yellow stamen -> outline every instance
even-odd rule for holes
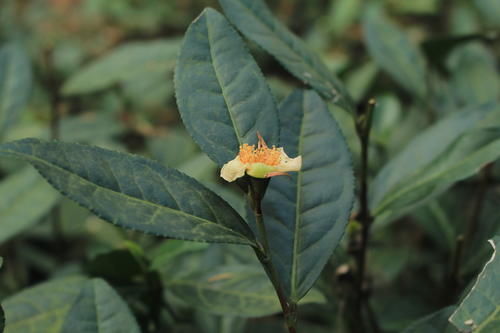
[[[268,148],[267,145],[263,145],[259,144],[260,147],[257,148],[253,145],[244,144],[240,146],[239,158],[242,163],[262,163],[268,165],[275,166],[279,164],[280,162],[281,153],[276,147]]]

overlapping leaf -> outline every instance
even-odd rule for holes
[[[448,323],[448,318],[455,309],[455,306],[450,306],[436,312],[426,316],[418,320],[405,329],[402,333],[454,333],[456,332],[449,322]]]
[[[60,333],[66,315],[72,304],[76,299],[85,281],[85,278],[79,277],[70,277],[43,283],[34,287],[26,289],[2,302],[6,318],[6,322],[5,333],[30,333],[49,332]]]
[[[26,169],[12,175],[7,178],[0,183],[0,244],[15,236],[21,232],[31,227],[44,216],[59,199],[60,195],[49,186],[39,175],[36,171],[31,168]]]
[[[257,139],[256,133],[260,132],[269,144],[278,144],[279,134],[278,117],[274,100],[259,68],[247,50],[241,38],[222,15],[212,9],[206,9],[190,26],[186,33],[176,68],[175,79],[177,102],[184,124],[195,140],[209,157],[221,165],[234,158],[238,151],[239,145],[245,143],[255,143]]]
[[[0,48],[0,139],[4,133],[18,118],[21,112],[27,103],[31,92],[32,76],[30,62],[24,50],[17,44],[11,43]]]
[[[61,192],[106,220],[124,227],[168,237],[200,241],[253,244],[253,235],[241,217],[222,199],[193,179],[175,170],[164,167],[157,163],[144,158],[90,146],[67,143],[47,142],[34,139],[26,139],[0,145],[0,155],[20,158],[29,162],[57,189]]]
[[[101,279],[92,279],[85,282],[79,294],[67,313],[60,333],[93,333],[97,332],[116,333],[139,333],[140,329],[134,317],[126,303],[110,285]]]
[[[486,128],[477,128],[482,119],[490,115],[494,116],[498,114],[497,107],[488,105],[483,107],[456,113],[439,122],[419,135],[398,155],[389,162],[379,173],[374,180],[371,195],[371,208],[379,223],[386,222],[412,209],[444,191],[455,182],[473,174],[483,165],[500,157],[500,132],[498,127]]]
[[[398,28],[391,23],[383,14],[377,6],[373,6],[368,9],[363,18],[363,27],[364,39],[370,53],[378,65],[410,92],[421,98],[425,98],[427,94],[426,73],[426,61],[419,49],[409,40],[408,36]]]
[[[173,69],[175,62],[175,58],[178,52],[180,40],[163,40],[135,42],[131,42],[120,46],[106,55],[91,63],[79,71],[66,82],[63,87],[63,93],[68,95],[88,93],[109,87],[115,84],[139,78],[144,79],[144,75],[149,72],[153,77],[159,73],[164,73]],[[165,73],[165,80],[167,80],[167,76]]]
[[[179,276],[166,282],[168,290],[181,299],[194,307],[214,314],[227,315],[233,315],[243,317],[257,317],[272,314],[280,311],[280,304],[273,287],[263,269],[257,266],[243,265],[229,265],[202,272],[198,272],[189,276]],[[323,297],[318,291],[313,290],[302,301],[320,303],[324,301]]]
[[[319,92],[324,97],[349,111],[353,111],[353,104],[345,88],[335,75],[331,73],[318,56],[313,52],[296,36],[274,17],[270,10],[262,0],[218,0],[228,18],[246,37],[255,42],[272,55],[290,72]]]
[[[285,100],[280,107],[281,131],[282,144],[286,152],[293,157],[301,155],[303,159],[302,170],[287,177],[279,177],[272,179],[263,202],[264,215],[272,252],[272,257],[286,292],[293,301],[299,300],[313,285],[343,234],[347,223],[354,199],[354,180],[350,154],[342,133],[321,98],[314,91],[296,91]]]
[[[481,333],[496,332],[500,330],[500,287],[500,258],[497,252],[500,245],[500,236],[495,236],[490,242],[494,251],[491,259],[487,262],[471,290],[448,320],[461,332],[472,332]]]

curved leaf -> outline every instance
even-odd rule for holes
[[[500,287],[500,258],[497,253],[497,247],[500,246],[500,236],[495,236],[490,242],[494,251],[492,257],[485,265],[471,290],[461,303],[453,314],[449,318],[450,322],[461,332],[474,332],[478,333],[497,332],[500,330]]]
[[[77,298],[67,313],[60,333],[92,333],[96,332],[117,333],[140,333],[139,327],[134,317],[126,303],[108,283],[101,279],[91,279],[86,282],[82,288]]]
[[[402,333],[453,333],[457,331],[453,327],[448,321],[448,318],[451,314],[456,308],[455,306],[449,306],[424,317],[416,321],[406,328]]]
[[[253,244],[253,235],[243,219],[222,199],[193,179],[176,170],[167,168],[157,163],[141,157],[107,150],[91,146],[58,142],[46,142],[35,139],[26,139],[0,145],[0,154],[23,159],[31,163],[56,189],[104,219],[120,226],[162,236],[199,241]]]
[[[387,164],[374,179],[370,201],[371,208],[379,223],[383,221],[387,222],[437,195],[441,193],[455,182],[471,175],[486,163],[495,159],[500,156],[498,130],[490,129],[474,130],[488,114],[496,115],[498,111],[490,105],[452,114],[426,130],[410,142],[407,147]]]
[[[31,92],[32,76],[30,62],[24,50],[17,44],[11,43],[0,48],[0,139],[6,130],[18,119],[20,111],[26,106]]]
[[[219,0],[224,12],[229,19],[246,37],[255,42],[272,55],[291,73],[316,90],[327,99],[349,111],[353,111],[354,107],[346,89],[338,79],[326,66],[316,54],[306,47],[303,41],[296,36],[274,17],[270,10],[262,0]]]
[[[287,177],[272,178],[263,201],[263,212],[270,242],[273,260],[286,292],[293,301],[299,300],[313,285],[343,235],[354,200],[354,179],[350,154],[344,138],[337,124],[329,112],[326,105],[314,91],[295,91],[280,105],[281,133],[282,143],[286,152],[291,156],[301,155],[303,159],[302,170]]]
[[[377,5],[368,9],[363,18],[363,25],[364,39],[370,53],[378,65],[395,79],[400,84],[410,92],[421,98],[425,98],[427,92],[426,75],[427,71],[425,58],[421,52],[398,27],[394,26],[382,13]]]
[[[12,296],[2,302],[5,313],[6,321],[5,333],[36,333],[45,332],[56,333],[60,332],[66,314],[77,297],[86,279],[82,277],[71,277],[59,279],[41,284],[24,290],[19,293]]]
[[[153,76],[160,72],[166,72],[174,68],[175,58],[178,52],[180,40],[161,40],[141,42],[132,42],[121,45],[114,50],[86,66],[71,77],[63,86],[63,93],[67,95],[80,94],[88,93],[106,88],[118,83],[134,79],[138,77],[143,78],[145,74],[149,73]]]
[[[259,68],[247,50],[241,38],[222,15],[212,9],[206,9],[190,26],[186,33],[175,71],[175,82],[177,102],[184,124],[194,139],[208,156],[221,165],[234,158],[238,152],[239,145],[245,143],[254,143],[258,140],[256,134],[258,130],[270,144],[278,144],[279,136],[279,128],[278,117],[274,100]]]
[[[6,241],[27,229],[31,227],[43,217],[60,198],[59,194],[50,187],[39,175],[36,171],[31,168],[27,168],[8,177],[0,183],[0,244]]]
[[[194,307],[214,314],[225,315],[233,315],[243,317],[255,317],[269,315],[281,311],[280,304],[273,287],[263,269],[257,266],[241,265],[227,265],[208,271],[198,272],[189,276],[179,276],[166,282],[168,290],[181,299]],[[324,297],[317,291],[314,290],[304,298],[304,302],[311,302],[320,303],[324,301]]]

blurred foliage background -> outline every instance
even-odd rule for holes
[[[173,70],[183,34],[189,24],[207,5],[221,10],[216,0],[178,0],[156,1],[122,0],[2,0],[0,4],[0,46],[24,49],[16,59],[30,64],[31,73],[20,74],[30,86],[28,97],[19,89],[19,102],[25,110],[20,118],[6,129],[2,142],[31,136],[88,143],[112,149],[144,155],[176,168],[202,181],[222,195],[236,207],[243,207],[242,200],[231,187],[223,186],[214,163],[201,153],[183,127],[175,105]],[[405,87],[405,72],[390,73],[383,61],[392,62],[390,49],[369,52],[361,20],[369,0],[269,0],[269,4],[276,16],[305,41],[343,81],[357,104],[362,107],[369,98],[375,97],[379,104],[374,121],[370,171],[373,175],[414,137],[430,124],[459,109],[489,102],[498,103],[500,84],[498,72],[500,17],[500,5],[493,0],[389,0],[379,1],[394,24],[419,48],[432,72],[424,89],[432,90],[425,98]],[[192,310],[196,300],[181,300],[170,294],[175,311],[159,310],[156,318],[151,317],[151,309],[164,301],[158,299],[157,279],[171,281],[172,270],[184,277],[221,264],[256,265],[246,251],[237,246],[203,245],[163,240],[120,229],[102,221],[58,194],[31,169],[20,162],[0,159],[0,254],[4,259],[0,280],[0,297],[4,299],[28,287],[55,277],[81,272],[109,280],[130,303],[145,332],[167,327],[186,332],[278,332],[282,322],[273,316],[248,320],[210,314],[210,307]],[[419,318],[453,303],[490,256],[491,250],[486,240],[499,231],[500,169],[497,162],[478,175],[455,184],[451,190],[403,216],[374,228],[368,261],[374,312],[384,332],[399,332]],[[347,238],[345,244],[337,250],[317,286],[327,300],[301,308],[300,323],[303,332],[330,332],[339,326],[344,274],[342,269],[349,261]],[[278,101],[302,83],[290,75],[269,55],[250,42],[250,48],[262,69]],[[359,147],[351,116],[343,110],[332,106],[332,112],[344,131],[357,164]],[[471,219],[477,219],[473,237],[461,255],[460,274],[450,279],[456,254],[457,239]],[[118,271],[109,271],[109,264],[120,262]],[[142,260],[146,260],[152,269],[143,269]]]

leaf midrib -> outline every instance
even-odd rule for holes
[[[188,218],[199,220],[206,224],[208,223],[225,230],[241,239],[246,240],[246,242],[241,244],[253,245],[245,236],[240,234],[233,230],[223,225],[213,221],[207,220],[197,216],[186,213],[182,211],[173,209],[168,207],[157,204],[152,202],[126,195],[126,194],[112,190],[102,186],[96,184],[88,180],[77,174],[67,170],[54,164],[48,162],[33,155],[29,155],[16,152],[8,151],[8,153],[16,155],[25,156],[37,162],[45,165],[59,170],[64,173],[68,173],[76,176],[83,181],[105,191],[108,191],[119,196],[122,196],[130,200],[138,202],[152,206],[158,209],[164,209],[174,214],[182,215]],[[74,199],[72,200],[79,201]]]
[[[292,257],[292,265],[291,288],[291,293],[290,297],[294,300],[297,300],[297,287],[296,283],[297,279],[298,263],[298,249],[300,226],[302,220],[300,212],[301,208],[301,191],[302,177],[303,171],[299,170],[297,177],[296,204],[295,209],[295,220],[294,237]],[[298,139],[298,156],[302,156],[303,142],[303,137],[302,135],[304,126],[305,112],[306,112],[305,103],[306,96],[302,93],[302,115]]]
[[[335,90],[335,94],[341,98],[342,97],[335,87],[332,84],[329,77],[318,71],[316,69],[313,63],[308,58],[301,55],[292,47],[286,42],[282,43],[297,56],[305,61],[303,63],[307,65],[310,71],[314,73],[319,77],[323,79],[327,84],[329,89]],[[253,11],[240,1],[236,1],[236,3],[239,3],[243,9],[249,13],[256,19],[261,22],[263,22],[263,26],[267,29],[269,33],[274,35],[275,33],[264,20],[260,19],[260,17],[256,15]],[[276,57],[278,61],[286,67],[289,67],[285,63]],[[312,52],[308,56],[313,57],[315,56]],[[291,32],[290,35],[293,39],[295,37]],[[326,72],[329,73],[328,69]],[[282,22],[277,22],[280,24]],[[296,39],[300,42],[302,41]]]
[[[225,92],[225,85],[222,84],[217,68],[215,58],[213,52],[213,46],[212,48],[213,41],[208,15],[207,15],[205,20],[207,29],[207,35],[209,43],[209,51],[211,62],[212,67],[217,81],[221,89],[221,93],[225,103],[233,128],[235,132],[238,143],[239,146],[243,144],[235,119],[233,117],[228,99]]]

